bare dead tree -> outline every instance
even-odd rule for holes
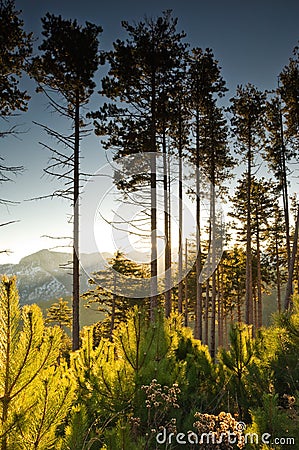
[[[41,55],[33,59],[31,70],[32,75],[38,83],[38,90],[43,92],[47,97],[50,107],[61,117],[72,123],[72,133],[63,133],[45,125],[41,125],[47,134],[57,142],[62,151],[47,144],[42,145],[51,151],[51,157],[44,173],[63,182],[63,187],[53,192],[50,197],[61,197],[71,202],[73,210],[73,252],[72,263],[73,285],[73,313],[72,330],[73,350],[77,350],[80,344],[79,337],[80,326],[79,321],[79,301],[80,297],[79,282],[79,214],[80,172],[80,144],[88,131],[82,112],[83,107],[87,104],[95,87],[93,77],[99,63],[98,44],[98,35],[102,31],[101,27],[87,22],[85,27],[79,25],[76,20],[65,20],[60,16],[55,16],[48,13],[42,20],[44,40],[39,48]]]

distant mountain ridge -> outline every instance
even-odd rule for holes
[[[72,255],[70,253],[56,252],[45,249],[22,258],[18,264],[4,264],[0,265],[0,274],[5,274],[9,276],[16,274],[21,304],[42,302],[72,295],[72,289],[71,262]],[[82,254],[80,257],[85,269],[89,274],[98,270],[103,270],[103,264],[96,252],[91,254]],[[88,276],[82,269],[80,282],[82,293],[88,288]],[[103,253],[104,259],[109,259],[112,255],[108,253]]]

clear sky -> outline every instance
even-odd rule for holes
[[[16,6],[23,11],[22,15],[27,30],[33,31],[38,40],[36,46],[41,40],[40,33],[41,29],[40,18],[47,12],[61,15],[66,18],[77,18],[81,24],[86,20],[101,25],[104,31],[100,39],[102,49],[108,50],[115,39],[125,37],[120,24],[121,20],[137,21],[147,16],[157,16],[165,9],[172,9],[175,16],[179,18],[178,29],[183,29],[187,34],[186,40],[193,46],[212,48],[222,68],[222,73],[229,89],[227,99],[233,96],[237,84],[253,83],[261,89],[271,89],[276,87],[277,77],[290,56],[299,38],[299,2],[295,0],[263,0],[239,1],[235,0],[219,1],[188,0],[156,1],[100,1],[86,0],[82,2],[71,0],[16,0]],[[34,93],[34,84],[25,78],[23,84],[29,91],[32,96],[28,112],[12,120],[12,124],[17,123],[25,133],[1,140],[0,155],[6,158],[7,164],[25,165],[25,172],[12,183],[1,185],[1,197],[19,201],[19,204],[8,209],[1,206],[1,222],[12,220],[20,220],[20,222],[1,228],[0,249],[7,248],[13,252],[9,255],[0,254],[0,262],[15,262],[27,254],[57,244],[40,236],[45,235],[66,236],[71,235],[71,227],[67,224],[71,211],[66,202],[59,199],[25,202],[29,198],[52,192],[59,184],[42,175],[50,154],[40,146],[39,142],[47,142],[47,137],[32,121],[38,121],[53,126],[60,126],[60,122],[48,111],[46,99],[42,95]],[[82,149],[82,170],[94,171],[100,168],[105,162],[104,154],[96,138],[91,135],[84,143]],[[103,250],[112,250],[109,240],[103,240]],[[95,94],[91,105],[96,108],[100,99]],[[101,72],[98,73],[96,81],[100,80]]]

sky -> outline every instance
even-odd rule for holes
[[[41,25],[40,18],[47,12],[61,15],[65,18],[75,18],[81,23],[88,21],[101,25],[103,30],[100,40],[100,48],[106,50],[110,49],[114,40],[126,38],[120,23],[123,19],[132,22],[141,20],[145,17],[157,17],[163,10],[172,9],[174,16],[178,17],[178,30],[184,30],[187,34],[186,40],[193,47],[212,48],[222,68],[222,74],[227,83],[229,91],[226,96],[226,101],[233,96],[237,85],[251,82],[261,90],[276,88],[278,75],[287,63],[294,47],[299,41],[299,2],[292,0],[279,1],[275,0],[227,1],[178,0],[168,1],[115,1],[104,2],[88,0],[77,2],[69,0],[16,0],[16,7],[21,10],[26,30],[34,32],[36,48],[41,41]],[[51,193],[60,185],[42,173],[49,159],[49,153],[39,143],[49,143],[42,129],[33,123],[35,121],[59,128],[62,124],[48,108],[46,99],[40,94],[35,94],[35,84],[24,76],[21,84],[32,96],[28,112],[12,119],[11,125],[18,124],[21,134],[2,139],[0,143],[0,154],[9,165],[23,165],[26,170],[11,183],[6,183],[1,186],[1,196],[20,203],[8,208],[0,206],[1,223],[15,219],[19,222],[1,228],[0,249],[10,249],[11,254],[0,253],[0,263],[16,263],[24,256],[44,248],[50,248],[58,245],[57,241],[41,236],[71,236],[70,218],[72,209],[61,199],[26,201],[34,197]],[[82,144],[82,170],[94,173],[101,168],[106,162],[104,153],[97,138],[91,134]],[[109,239],[103,239],[101,243],[101,251],[111,251],[116,250]],[[90,106],[97,108],[100,104],[100,98],[95,93]],[[101,69],[96,76],[96,82],[100,85]],[[108,228],[102,228],[103,237],[109,232]]]

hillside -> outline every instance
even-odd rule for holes
[[[22,258],[18,264],[8,264],[0,265],[0,274],[12,275],[16,275],[21,304],[42,303],[50,301],[57,298],[71,296],[72,288],[71,265],[70,266],[71,255],[68,253],[56,252],[45,249]],[[91,254],[82,254],[81,257],[84,267],[88,273],[103,269],[103,266],[96,253]],[[88,287],[88,276],[82,269],[81,276],[81,292],[84,292]],[[107,254],[108,259],[111,255]]]

